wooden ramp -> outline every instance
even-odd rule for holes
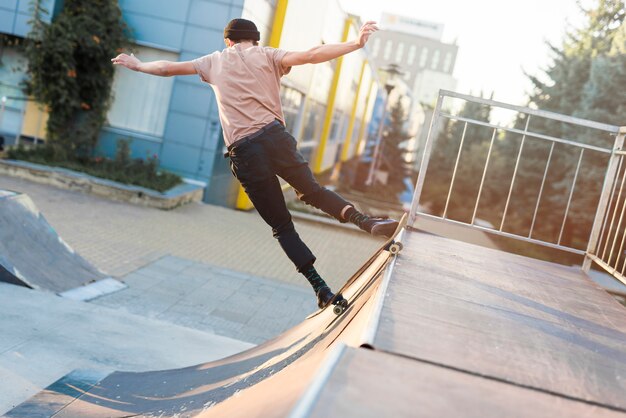
[[[582,271],[431,235],[414,232],[407,235],[404,252],[399,256],[389,284],[373,342],[374,351],[348,350],[320,393],[312,416],[323,417],[332,411],[336,416],[551,416],[624,416],[626,411],[626,309],[589,279]]]
[[[177,370],[136,373],[117,372],[105,377],[82,374],[69,376],[8,413],[8,417],[254,417],[444,417],[563,416],[626,417],[626,310],[582,273],[573,269],[410,230],[403,237],[405,250],[395,259],[383,250],[375,255],[358,271],[347,295],[355,303],[339,318],[327,310],[307,320],[273,340],[235,356],[219,361]]]

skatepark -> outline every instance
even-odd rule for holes
[[[215,357],[232,349],[230,357],[183,368],[139,373],[105,370],[74,370],[5,414],[9,417],[237,416],[375,416],[450,415],[463,409],[466,416],[508,416],[524,409],[524,415],[553,416],[620,416],[626,408],[623,396],[624,353],[626,324],[622,307],[578,270],[411,230],[399,236],[405,247],[396,258],[383,249],[373,254],[355,274],[355,281],[345,295],[352,303],[347,312],[338,317],[329,309],[260,345],[234,355],[243,344],[227,339],[212,342]],[[131,351],[135,348],[124,344],[119,350]],[[429,247],[428,255],[420,250]],[[141,323],[127,325],[144,327]]]
[[[404,245],[400,254],[392,254],[382,242],[353,230],[325,224],[312,226],[312,234],[322,238],[334,230],[350,248],[331,248],[349,273],[334,269],[334,288],[348,281],[344,295],[350,304],[345,312],[337,316],[330,307],[316,313],[312,296],[291,284],[241,272],[256,266],[242,266],[239,272],[181,257],[180,253],[152,255],[154,243],[144,243],[143,255],[127,261],[126,272],[111,278],[73,248],[86,243],[66,244],[52,225],[68,213],[44,217],[35,200],[52,209],[64,198],[83,211],[106,203],[66,191],[51,191],[20,180],[2,179],[4,184],[39,196],[35,198],[13,191],[4,191],[4,246],[2,296],[3,321],[7,322],[2,356],[3,408],[5,417],[104,417],[281,416],[306,417],[339,416],[623,416],[626,412],[626,318],[622,304],[589,277],[585,266],[558,264],[501,250],[488,237],[498,235],[578,255],[610,271],[615,260],[604,250],[619,240],[618,209],[626,174],[619,153],[612,153],[586,251],[556,242],[542,242],[532,234],[520,237],[495,226],[451,219],[424,211],[419,201],[426,174],[419,177],[407,226],[395,238]],[[504,107],[528,114],[614,133],[618,146],[624,139],[625,129],[443,91],[439,95]],[[610,152],[528,131],[526,135],[596,152]],[[95,286],[101,294],[77,291],[107,281],[118,286]],[[44,257],[51,252],[66,263],[58,267]],[[115,234],[104,236],[111,227],[104,224],[101,241],[114,242]],[[67,269],[83,272],[81,280],[62,273]],[[437,107],[433,122],[450,116]],[[37,262],[30,263],[21,248],[29,248]],[[429,158],[428,143],[421,169],[425,174]],[[222,210],[190,206],[181,212],[192,211]],[[137,218],[156,214],[141,208]],[[211,316],[193,316],[200,311],[212,311]],[[49,268],[26,269],[42,262]],[[251,333],[254,328],[267,330],[265,335]],[[516,129],[494,125],[493,131]],[[120,211],[134,210],[112,202]],[[72,218],[66,229],[81,223]],[[241,222],[249,215],[238,213]],[[467,119],[463,123],[484,123]]]

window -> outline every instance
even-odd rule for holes
[[[385,44],[384,55],[384,60],[389,60],[391,56],[392,42],[391,40],[387,40]]]
[[[378,55],[380,51],[380,42],[381,42],[380,38],[375,38],[373,42],[372,53],[373,57],[378,57]]]
[[[400,42],[398,45],[396,52],[395,60],[397,63],[401,63],[403,58],[404,50],[405,45],[404,42]]]
[[[281,103],[282,103],[286,126],[291,132],[295,129],[302,105],[302,93],[290,87],[282,86],[281,91]]]
[[[113,88],[114,100],[108,114],[108,121],[111,126],[157,136],[163,135],[174,78],[170,77],[155,77],[127,70],[116,66]],[[135,46],[137,57],[144,61],[163,60],[178,61],[178,54],[152,48]]]
[[[307,104],[307,109],[305,113],[306,120],[304,122],[304,129],[302,135],[302,142],[306,142],[313,141],[317,142],[321,133],[321,126],[325,113],[325,107],[319,103],[312,100],[309,100]]]
[[[428,48],[423,48],[420,54],[420,60],[419,64],[422,68],[426,66],[426,62],[428,57]]]
[[[443,69],[444,72],[449,73],[451,72],[451,66],[452,56],[451,52],[447,52],[445,56],[444,62]]]
[[[440,56],[440,52],[439,50],[435,50],[433,56],[431,64],[431,69],[435,70],[436,69],[438,68]]]
[[[408,54],[407,61],[408,59],[408,65],[413,65],[415,60],[416,52],[416,45],[411,45],[409,49]]]

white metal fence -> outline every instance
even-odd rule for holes
[[[623,148],[626,128],[591,121],[545,111],[511,105],[487,99],[441,90],[439,96],[423,151],[422,159],[408,224],[414,225],[418,217],[434,218],[479,229],[487,232],[586,256],[582,267],[588,270],[593,261],[625,283],[626,257],[625,253],[626,207],[626,167]],[[499,219],[491,219],[491,223],[478,222],[478,215],[485,189],[489,182],[494,146],[501,146],[513,135],[518,135],[520,145],[508,146],[516,155],[509,157],[515,161],[507,190],[502,190],[497,198],[503,207]],[[490,144],[481,158],[482,167],[475,169],[481,179],[475,178],[477,191],[472,202],[463,202],[469,209],[465,219],[455,219],[450,214],[450,208],[453,203],[463,153],[467,152],[468,142],[476,141],[466,133],[480,128],[483,142]],[[459,138],[453,138],[455,150],[448,149],[448,158],[452,161],[447,189],[440,187],[436,189],[443,209],[436,213],[428,209],[429,203],[424,195],[429,164],[439,164],[432,159],[433,149],[445,126],[449,127],[456,123]],[[446,110],[445,100],[486,107],[493,111],[503,110],[517,115],[518,126],[472,118]],[[577,244],[563,243],[567,228],[577,221],[572,215],[573,201],[584,200],[589,227]],[[539,209],[547,199],[562,200],[562,216],[551,215],[552,229],[556,232],[551,240],[538,233],[537,225],[543,221]],[[530,224],[524,232],[505,229],[507,217],[512,211],[524,213]],[[521,179],[519,169],[529,158],[533,158],[534,175],[540,180],[524,188],[517,185]],[[572,169],[556,179],[553,172],[563,169],[555,162],[564,154],[569,153]],[[570,132],[573,137],[557,137],[533,126],[560,125],[562,132]],[[539,162],[537,155],[530,155],[525,148],[542,143],[547,151]],[[590,174],[584,162],[594,159],[596,171]],[[590,140],[580,140],[576,134],[583,129]],[[521,205],[515,194],[523,194],[528,201]],[[576,190],[582,184],[586,185],[585,192]],[[429,182],[442,181],[428,177]],[[551,195],[546,195],[546,190],[552,190]],[[604,140],[593,140],[596,136]],[[498,180],[502,185],[501,175]]]

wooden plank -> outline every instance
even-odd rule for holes
[[[399,257],[391,280],[374,343],[375,348],[530,387],[570,397],[626,410],[626,309],[582,273],[571,268],[413,231],[407,235],[404,252]]]
[[[574,417],[590,416],[597,417],[625,417],[622,413],[549,394],[452,370],[381,352],[362,349],[348,348],[335,367],[308,416],[312,418],[339,417],[452,417],[456,416],[471,417],[512,417],[516,416],[539,417],[569,416]]]

